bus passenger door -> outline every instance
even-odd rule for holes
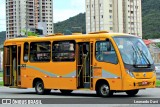
[[[4,80],[3,78],[4,82],[4,86],[16,86],[20,84],[18,84],[18,80],[20,76],[19,72],[20,74],[20,67],[19,69],[18,65],[20,62],[20,54],[21,56],[20,52],[21,50],[19,49],[21,48],[15,45],[14,46],[10,46],[4,47]]]
[[[18,46],[17,51],[17,76],[16,74],[17,78],[17,86],[20,86],[21,84],[21,46]]]
[[[92,80],[91,81],[92,73],[92,57],[93,59],[92,54],[93,56],[92,51],[93,51],[92,47],[93,49],[93,44],[88,42],[80,42],[82,43],[78,43],[77,46],[77,56],[78,54],[77,59],[77,73],[78,77],[77,81],[78,85],[78,88],[91,88],[91,84]]]

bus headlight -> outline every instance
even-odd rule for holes
[[[153,73],[153,77],[156,76],[156,70],[154,70]]]
[[[127,68],[126,71],[133,79],[134,77],[134,76],[132,72],[130,72]]]

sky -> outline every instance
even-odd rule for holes
[[[67,19],[70,17],[74,16],[80,13],[84,13],[85,11],[85,0],[53,0],[53,13],[54,23],[66,20]],[[0,0],[0,31],[5,31],[6,29],[6,17],[5,13],[6,15],[5,10],[5,0]]]

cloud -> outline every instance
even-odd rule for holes
[[[55,10],[54,13],[54,23],[61,21],[63,21],[69,18],[70,17],[77,15],[77,14],[81,12],[79,11],[70,9],[66,9],[64,10]]]
[[[65,9],[67,8],[55,9],[54,10],[54,23],[61,21],[63,21],[80,13],[86,12],[85,11],[85,0],[70,0],[70,2],[67,2],[69,3],[65,5],[69,5],[69,8]]]
[[[83,12],[85,11],[85,0],[71,0],[71,6],[76,9]]]

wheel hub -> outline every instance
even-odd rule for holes
[[[42,92],[42,84],[38,84],[37,87],[38,92]]]
[[[101,92],[103,95],[107,95],[109,92],[109,87],[105,85],[104,84],[101,88]]]

